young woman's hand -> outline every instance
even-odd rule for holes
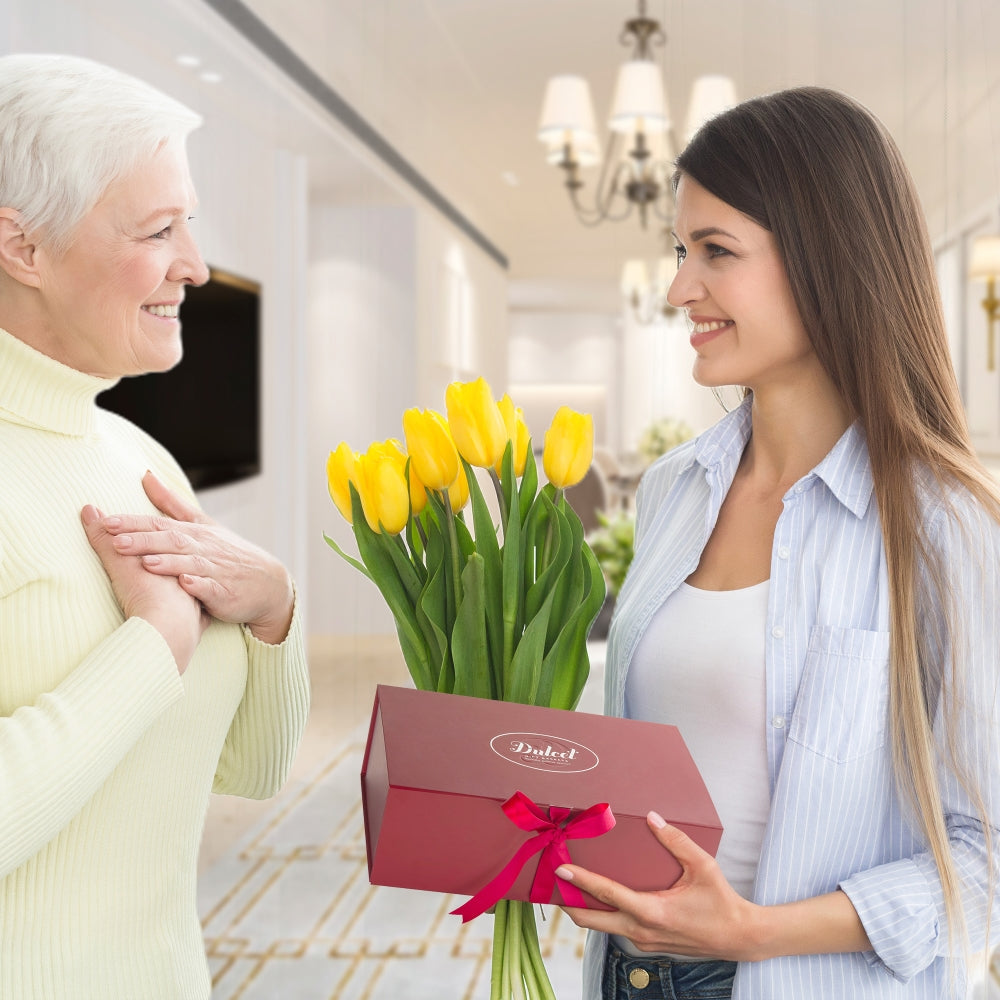
[[[145,491],[162,516],[117,514],[103,518],[102,527],[112,536],[114,548],[119,554],[137,557],[150,575],[174,578],[187,594],[198,600],[212,617],[227,622],[246,624],[259,640],[276,645],[286,637],[292,616],[294,596],[289,574],[277,559],[218,524],[147,472],[142,481]]]
[[[563,908],[578,926],[624,936],[644,951],[735,961],[757,961],[778,956],[865,951],[872,949],[869,938],[849,897],[841,890],[777,905],[761,906],[744,899],[729,885],[715,859],[680,830],[665,823],[657,813],[650,813],[646,819],[655,838],[678,860],[683,874],[669,889],[641,893],[574,865],[560,866],[557,876],[569,875],[572,884],[615,909],[611,911],[581,908]]]
[[[715,859],[680,830],[666,824],[656,813],[650,813],[646,819],[653,834],[681,865],[682,875],[670,888],[658,891],[639,892],[575,865],[563,865],[556,873],[561,877],[569,873],[573,885],[615,909],[611,911],[565,907],[566,914],[579,926],[624,936],[643,951],[672,953],[697,958],[723,959],[732,961],[753,960],[756,956],[755,930],[758,906],[740,897],[725,879]]]

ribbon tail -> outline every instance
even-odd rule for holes
[[[461,915],[464,924],[480,915],[498,902],[510,889],[527,860],[533,855],[544,849],[547,845],[548,837],[543,833],[525,842],[498,875],[464,904],[449,913],[453,915]]]
[[[573,863],[565,841],[561,837],[547,847],[539,860],[529,897],[532,903],[549,903],[552,899],[553,891],[557,886],[564,905],[581,908],[585,908],[587,904],[580,890],[570,882],[556,878],[555,871],[560,865]]]

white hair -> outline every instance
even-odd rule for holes
[[[200,115],[140,79],[87,59],[62,55],[17,54],[0,57],[0,205],[17,210],[21,226],[58,252],[66,249],[79,222],[94,207],[112,182],[129,171],[168,140],[183,139],[202,122]]]

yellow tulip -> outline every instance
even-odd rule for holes
[[[446,401],[448,420],[452,436],[462,457],[471,465],[486,468],[493,468],[502,457],[508,438],[503,418],[485,379],[481,377],[473,381],[465,383],[455,382],[449,385],[446,391]]]
[[[359,478],[361,485],[359,490],[366,519],[373,531],[396,534],[403,530],[409,517],[410,509],[409,487],[405,474],[405,457],[395,441],[389,441],[372,444],[366,453],[358,457]]]
[[[583,479],[593,459],[593,420],[591,414],[580,414],[563,405],[556,413],[544,440],[543,465],[546,476],[557,488],[562,489],[575,485]]]
[[[419,478],[415,470],[412,460],[410,460],[409,469],[409,483],[411,510],[411,514],[414,516],[418,515],[426,506],[427,498],[426,488]]]
[[[340,512],[349,523],[353,523],[350,489],[349,482],[353,482],[358,489],[359,475],[357,465],[358,457],[346,442],[341,442],[335,451],[330,452],[327,462],[328,489],[331,497]]]
[[[507,440],[513,443],[513,462],[515,476],[519,477],[523,475],[530,442],[530,434],[525,421],[522,408],[514,406],[509,394],[505,394],[497,404],[504,421]],[[494,467],[498,475],[501,473],[502,455]]]
[[[410,460],[409,469],[409,482],[411,514],[416,515],[420,513],[426,504],[426,489],[416,473],[414,463]],[[405,469],[408,457],[401,443],[394,438],[386,441],[377,446],[380,451],[384,451],[385,455],[390,458],[399,465],[400,469]]]
[[[457,514],[463,509],[468,502],[470,494],[469,486],[464,466],[460,466],[458,475],[455,481],[448,489],[448,498],[453,512]]]
[[[435,411],[412,408],[403,413],[403,426],[412,469],[425,488],[440,491],[451,486],[458,475],[460,467],[458,453],[449,428],[443,416]]]

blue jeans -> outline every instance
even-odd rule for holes
[[[619,949],[613,942],[609,941],[604,970],[602,1000],[731,1000],[736,963],[725,961],[679,961],[652,956],[635,959]]]

